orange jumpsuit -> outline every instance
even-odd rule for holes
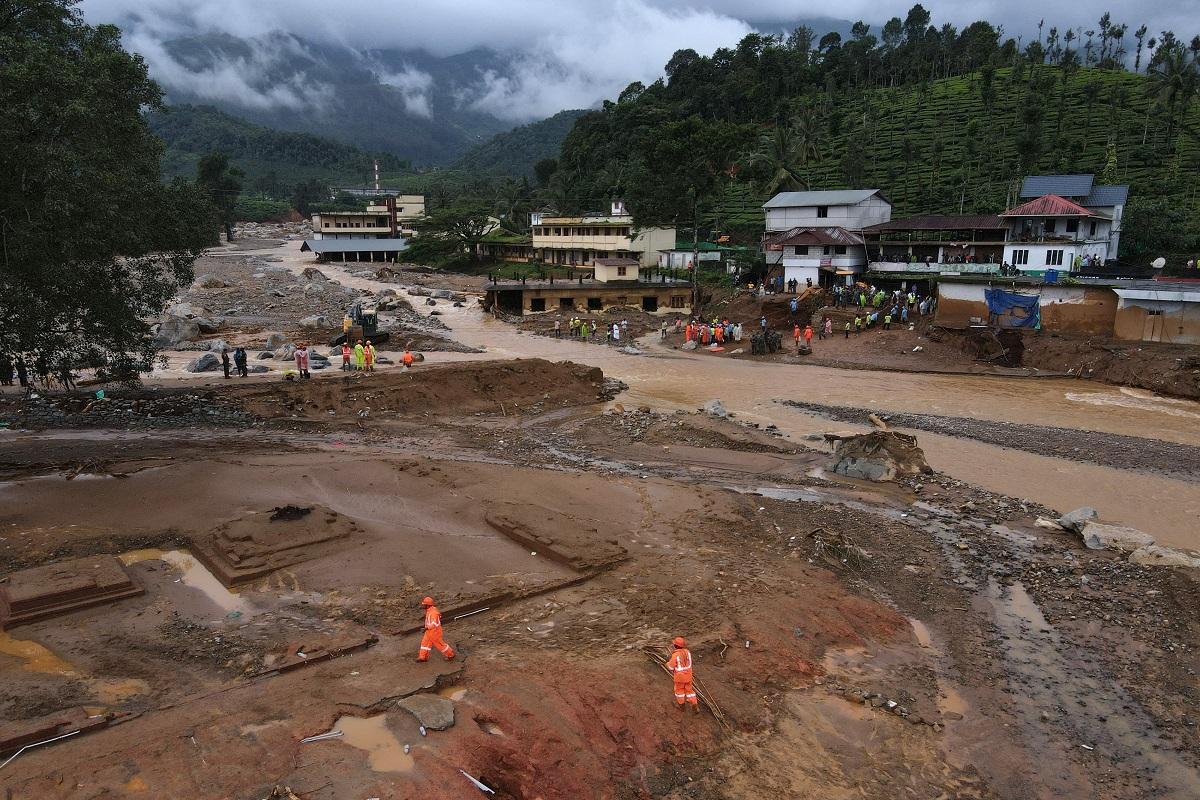
[[[685,648],[678,648],[673,651],[667,662],[667,666],[673,677],[675,702],[681,706],[686,702],[698,706],[698,699],[693,685],[692,658],[690,651]]]
[[[440,611],[434,606],[429,606],[426,611],[424,624],[425,630],[421,643],[418,657],[418,661],[427,661],[430,652],[435,646],[447,660],[453,659],[455,655],[454,649],[443,640]]]

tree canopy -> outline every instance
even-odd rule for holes
[[[122,50],[118,28],[86,25],[71,0],[10,0],[0,18],[0,115],[0,183],[0,352],[29,364],[34,375],[55,376],[71,366],[92,366],[105,375],[129,379],[152,366],[155,351],[149,323],[181,284],[191,280],[194,260],[203,246],[215,241],[216,212],[195,184],[179,180],[165,185],[160,176],[161,143],[148,128],[141,110],[160,103],[160,90],[148,77],[143,60]]]
[[[233,241],[232,224],[237,221],[235,213],[242,188],[243,172],[235,167],[231,166],[227,154],[214,152],[202,157],[197,166],[196,182],[207,194],[211,203],[218,209],[222,225],[226,232],[227,241]]]

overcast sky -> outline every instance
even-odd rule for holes
[[[796,18],[829,16],[870,22],[876,33],[889,16],[904,16],[912,0],[843,0],[836,4],[803,0],[568,0],[340,0],[332,4],[326,0],[83,0],[82,7],[89,22],[113,22],[125,29],[126,46],[145,55],[154,76],[170,90],[173,86],[215,100],[232,97],[251,107],[299,106],[313,86],[301,76],[266,87],[254,79],[281,58],[281,46],[272,43],[272,34],[282,31],[310,40],[357,49],[422,49],[440,57],[487,46],[509,58],[511,68],[503,74],[480,74],[477,85],[462,94],[462,102],[516,121],[545,117],[564,108],[588,107],[614,96],[632,80],[653,81],[675,49],[689,47],[703,53],[734,44],[751,29],[781,30]],[[1042,0],[970,0],[952,3],[926,3],[937,25],[949,21],[961,27],[979,18],[1003,25],[1007,34],[1030,34],[1044,15],[1047,27],[1092,26],[1105,10],[1132,29],[1145,22],[1153,32],[1170,28],[1186,40],[1200,32],[1200,1],[1079,0],[1053,8]],[[260,44],[252,60],[221,64],[199,76],[173,61],[161,45],[164,41],[189,34],[214,32],[255,39]],[[414,113],[428,113],[432,82],[417,71],[405,71],[399,87]]]

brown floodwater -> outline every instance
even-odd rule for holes
[[[1200,446],[1200,403],[1159,397],[1151,393],[1087,381],[844,370],[713,357],[707,354],[657,351],[652,344],[642,356],[625,354],[608,347],[526,334],[481,312],[474,302],[460,309],[443,300],[436,306],[454,339],[487,350],[483,355],[427,353],[430,362],[529,357],[566,360],[597,366],[630,386],[621,403],[692,411],[715,397],[740,419],[775,426],[792,439],[832,429],[853,429],[857,426],[822,419],[776,402],[787,399],[856,406],[895,412],[913,412],[1044,425],[1153,438]],[[1168,546],[1200,548],[1200,484],[1035,454],[924,432],[915,432],[934,469],[987,489],[1067,511],[1086,504],[1096,507],[1104,520],[1140,527]],[[337,265],[321,265],[321,269],[347,286],[375,290],[399,286],[349,276]],[[298,273],[312,262],[299,253],[297,241],[269,252]],[[429,308],[415,305],[424,314]]]

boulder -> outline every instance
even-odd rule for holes
[[[291,343],[287,343],[274,351],[274,354],[277,359],[286,360],[293,358],[295,351],[295,345]]]
[[[207,350],[219,354],[224,349],[232,350],[226,341],[218,338],[205,342],[204,344]]]
[[[269,367],[264,365],[256,364],[254,365],[248,365],[246,370],[250,373],[255,374],[267,373],[271,371]]]
[[[832,444],[835,458],[834,472],[840,475],[874,481],[891,481],[898,475],[912,475],[931,471],[915,437],[888,430],[877,430],[862,434],[826,434],[824,438]]]
[[[450,700],[433,694],[418,694],[403,698],[396,702],[398,706],[410,712],[422,726],[429,730],[441,731],[452,727],[455,721],[454,706]]]
[[[1136,529],[1091,521],[1084,524],[1080,533],[1086,547],[1090,549],[1105,549],[1123,552],[1131,552],[1143,547],[1156,544],[1154,538],[1150,535]]]
[[[811,346],[807,344],[802,343],[797,346],[797,355],[812,355],[812,350]]]
[[[1182,567],[1200,569],[1200,559],[1181,551],[1156,545],[1147,545],[1138,548],[1131,553],[1129,557],[1130,562],[1143,565],[1154,566]]]
[[[702,410],[709,415],[723,418],[728,416],[728,412],[719,399],[713,399],[704,404]]]
[[[432,295],[432,291],[423,287],[410,287],[406,290],[408,295],[413,296],[417,296],[428,297]]]
[[[302,273],[305,278],[309,280],[319,280],[323,281],[328,280],[327,276],[320,270],[314,267],[306,267]]]
[[[387,288],[376,293],[376,300],[381,301],[392,298],[398,297],[398,293],[395,289]]]
[[[679,349],[687,351],[692,351],[696,350],[698,345],[696,341],[688,341],[681,345]]]
[[[221,324],[221,320],[207,317],[196,316],[192,321],[196,323],[202,333],[210,334],[217,332]]]
[[[443,289],[436,289],[431,292],[431,297],[439,299],[453,299],[453,295],[454,293],[449,290]]]
[[[1085,506],[1076,509],[1060,517],[1057,521],[1060,526],[1067,530],[1079,533],[1088,522],[1098,520],[1099,514],[1094,508]]]
[[[204,372],[217,370],[221,368],[221,360],[219,356],[212,352],[208,352],[193,360],[185,366],[185,370],[192,373]]]
[[[426,306],[436,306],[436,301],[432,298],[427,298],[425,302]]]
[[[425,358],[423,354],[418,352],[413,352],[412,354],[414,363],[424,362]]]
[[[227,288],[228,284],[221,279],[211,274],[205,274],[196,278],[194,282],[195,287],[208,289]]]
[[[618,352],[633,355],[641,355],[642,351],[631,345],[627,345],[622,347],[618,348]]]
[[[266,350],[273,350],[279,348],[287,342],[287,337],[281,332],[272,331],[267,333],[264,348]]]
[[[326,317],[322,315],[314,315],[300,319],[299,324],[302,328],[311,330],[324,328],[328,326]]]
[[[274,353],[270,351],[263,351],[258,354],[257,359],[262,360],[274,359],[275,357]]]
[[[157,343],[164,348],[171,348],[195,339],[201,335],[200,327],[194,320],[179,316],[168,316],[160,323],[157,334]]]

